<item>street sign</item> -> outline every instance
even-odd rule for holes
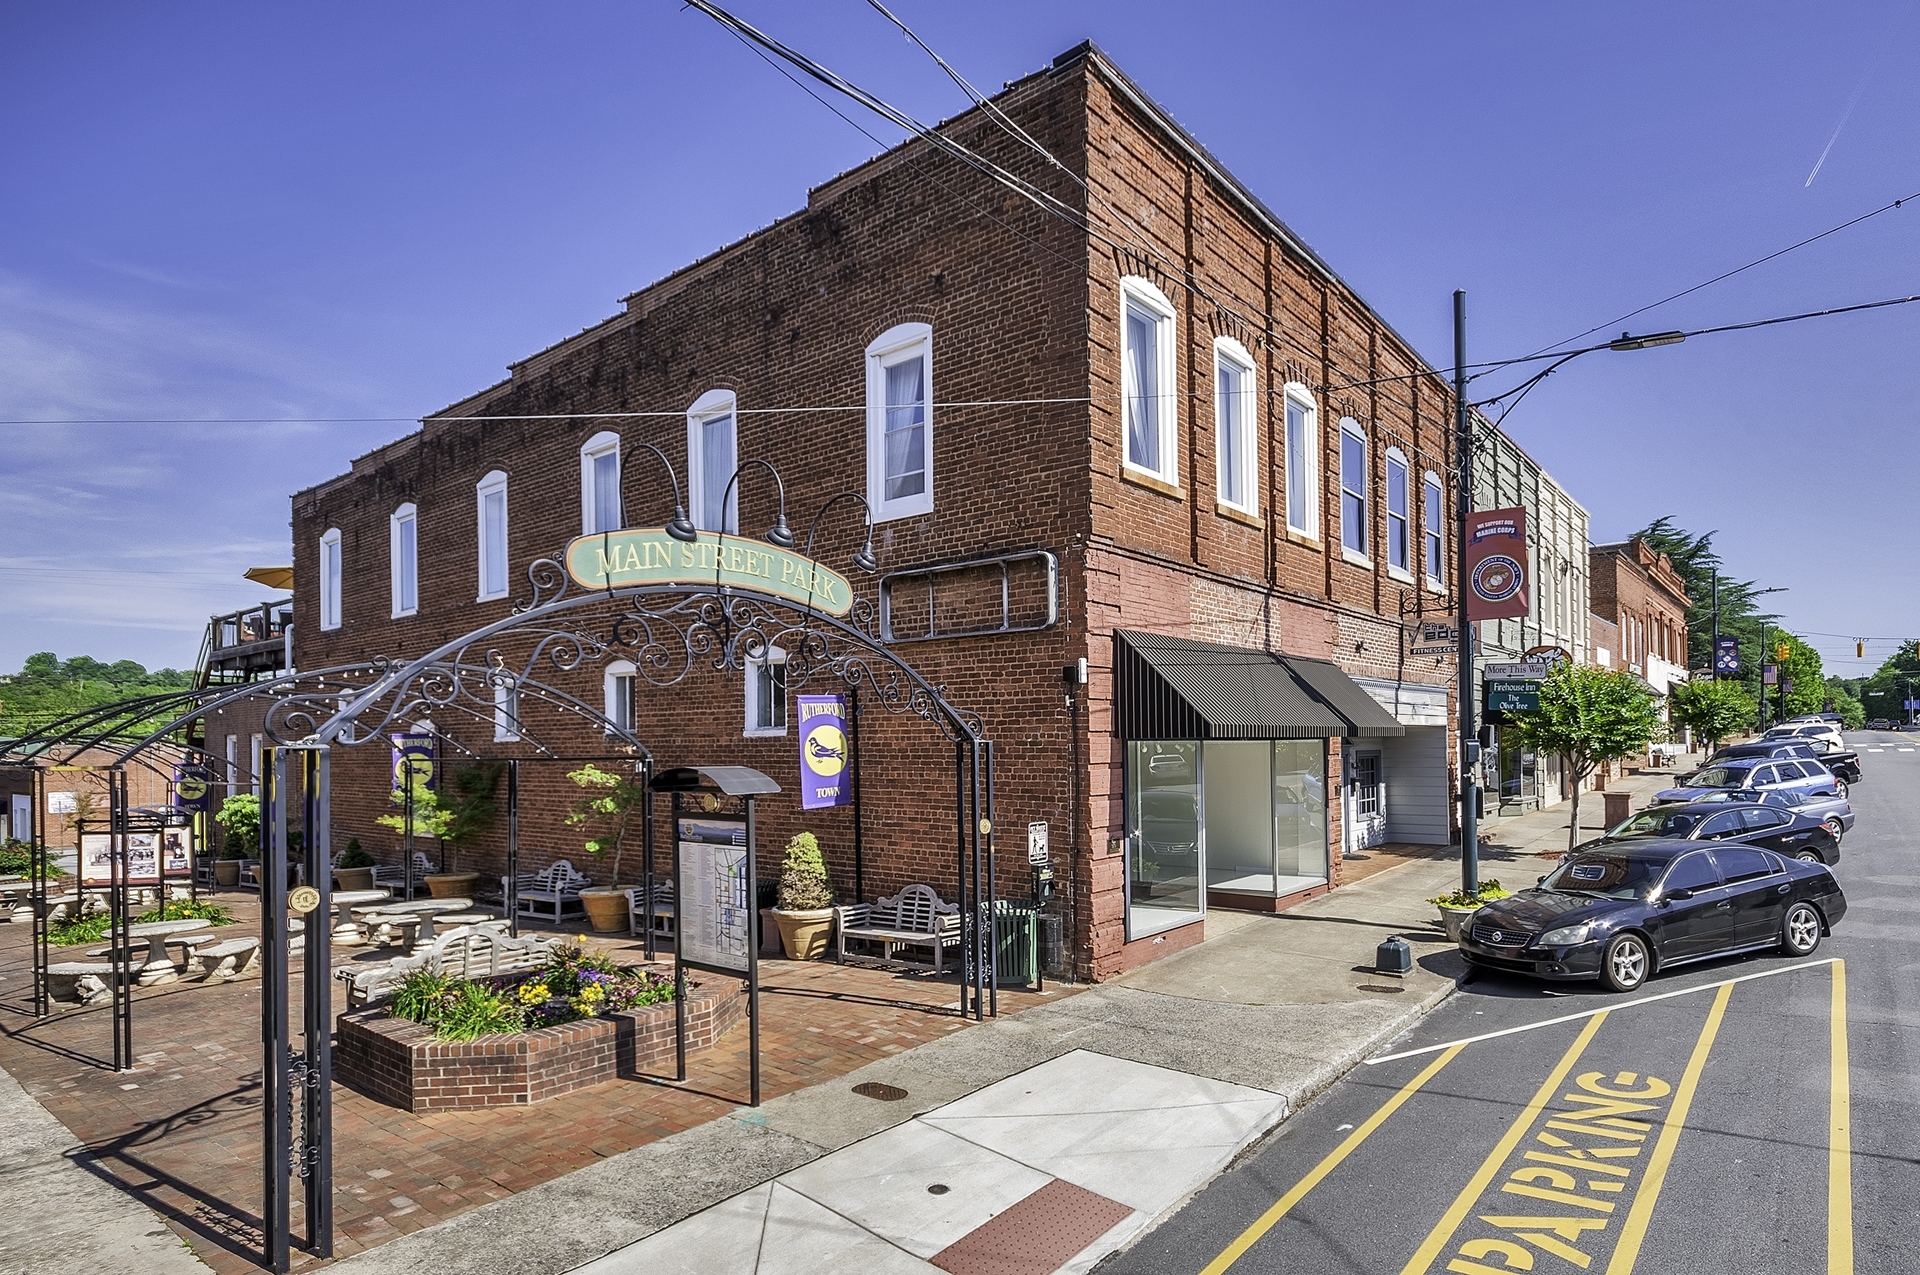
[[[1531,662],[1519,663],[1490,663],[1484,667],[1484,676],[1490,679],[1523,679],[1537,682],[1548,675],[1549,666],[1543,663]]]
[[[1908,711],[1915,711],[1920,710],[1920,699],[1908,699],[1904,701],[1904,708]]]
[[[1049,863],[1049,828],[1047,822],[1030,822],[1028,826],[1028,848],[1029,864],[1036,866]]]
[[[1721,637],[1716,640],[1714,671],[1718,674],[1738,674],[1741,670],[1741,661],[1737,637]]]
[[[1540,710],[1540,683],[1535,679],[1489,679],[1485,684],[1486,709],[1490,712],[1516,713],[1521,712],[1534,712]]]

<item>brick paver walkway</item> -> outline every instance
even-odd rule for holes
[[[137,992],[134,1009],[135,1069],[122,1075],[111,1072],[110,1014],[105,1006],[32,1019],[30,926],[0,924],[0,1063],[92,1151],[87,1167],[108,1177],[156,1210],[218,1272],[256,1271],[261,1174],[259,980],[220,985],[182,984]],[[691,1055],[686,1086],[617,1080],[526,1108],[413,1115],[336,1085],[334,1093],[335,1250],[342,1257],[618,1153],[726,1114],[747,1101],[747,1032],[742,1025],[713,1050]],[[969,1026],[957,1013],[956,982],[890,971],[773,959],[762,964],[762,1097],[828,1081],[868,1063]],[[257,906],[251,894],[224,892],[217,899],[241,920],[231,934],[257,933]],[[1050,985],[1045,993],[1001,990],[1002,1014],[1072,993]],[[640,958],[639,944],[622,939],[592,941],[633,961]],[[296,960],[292,1018],[297,1034],[300,1015]],[[296,1270],[320,1265],[295,1249]],[[296,1182],[295,1236],[303,1232]]]

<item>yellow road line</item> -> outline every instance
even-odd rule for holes
[[[1828,1275],[1853,1275],[1854,1263],[1850,1125],[1850,1082],[1846,1014],[1846,987],[1844,961],[1836,961],[1833,966],[1830,1020],[1831,1085],[1830,1090],[1828,1185]]]
[[[1203,1269],[1200,1275],[1222,1275],[1391,1115],[1464,1049],[1464,1044],[1449,1049],[1406,1084],[1375,1112],[1349,1134],[1341,1143],[1245,1230]]]
[[[1604,1275],[1631,1275],[1700,1080],[1733,990],[1732,983],[1721,985],[1675,1093],[1642,1180]]]
[[[1498,1141],[1485,1160],[1402,1270],[1401,1275],[1424,1275],[1441,1251],[1450,1241],[1465,1217],[1543,1110],[1606,1018],[1607,1010],[1593,1015],[1527,1105]]]

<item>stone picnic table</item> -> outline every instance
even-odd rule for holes
[[[197,940],[186,936],[212,928],[211,921],[200,918],[133,923],[127,927],[128,947],[132,948],[132,941],[144,938],[148,943],[147,958],[139,979],[145,986],[157,981],[165,981],[177,975],[177,970],[166,949],[167,942],[176,941],[190,944]]]
[[[335,943],[345,945],[357,944],[361,941],[357,925],[352,915],[354,910],[365,905],[381,903],[391,898],[391,890],[384,888],[361,890],[333,891],[330,897],[337,911],[337,921],[333,937]]]
[[[415,941],[431,941],[435,936],[434,919],[437,915],[467,912],[473,908],[472,900],[463,898],[444,898],[381,903],[353,908],[354,913],[371,928],[389,918],[411,923],[417,918],[418,932]]]

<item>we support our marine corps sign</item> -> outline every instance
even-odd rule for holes
[[[1523,617],[1529,613],[1525,508],[1512,508],[1468,513],[1463,569],[1468,586],[1468,618],[1473,621]]]
[[[852,798],[848,775],[849,752],[845,698],[838,695],[800,695],[795,698],[799,717],[801,804],[804,810],[850,805]]]

